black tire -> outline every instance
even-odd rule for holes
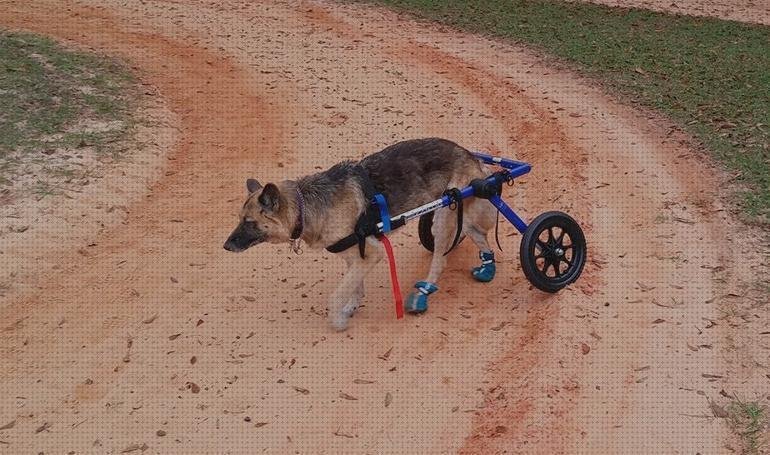
[[[434,247],[434,238],[432,233],[432,229],[434,212],[430,212],[423,215],[419,218],[418,228],[418,232],[420,241],[424,248],[433,253]]]
[[[564,212],[552,211],[541,214],[530,223],[522,239],[520,249],[520,258],[523,272],[532,285],[545,292],[555,293],[578,279],[584,267],[587,255],[586,241],[582,230],[576,221]]]
[[[434,252],[434,238],[432,231],[434,212],[430,212],[420,216],[418,224],[418,232],[420,241],[424,248],[431,252]],[[458,245],[465,239],[465,235],[461,235]],[[455,225],[454,229],[456,229]]]

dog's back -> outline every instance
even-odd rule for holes
[[[473,178],[483,177],[485,173],[480,163],[465,149],[451,141],[437,138],[429,138],[404,141],[388,147],[361,160],[359,164],[366,170],[376,190],[386,195],[391,213],[398,214],[436,199],[449,188],[466,186]]]

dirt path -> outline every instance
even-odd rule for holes
[[[717,453],[730,441],[723,422],[709,417],[708,399],[718,400],[720,390],[761,390],[762,371],[720,344],[732,331],[719,321],[720,299],[739,286],[743,277],[732,273],[736,238],[715,193],[720,178],[674,134],[636,112],[617,106],[576,77],[543,67],[534,56],[506,45],[408,22],[382,11],[323,2],[151,1],[136,4],[112,0],[61,7],[52,1],[0,1],[0,24],[47,33],[119,55],[134,63],[180,118],[180,137],[161,180],[142,201],[132,205],[124,223],[103,233],[93,246],[58,258],[59,269],[39,278],[35,290],[5,296],[0,307],[0,346],[2,405],[0,438],[11,451],[118,453],[147,446],[152,453],[312,453],[475,453],[520,452],[573,453],[577,450],[618,452]],[[518,236],[505,226],[501,273],[492,286],[473,284],[466,270],[476,261],[469,245],[463,243],[441,282],[442,293],[426,316],[395,321],[384,264],[368,281],[368,297],[346,333],[331,333],[324,318],[325,303],[343,268],[336,258],[316,251],[296,258],[284,247],[264,247],[236,257],[220,249],[239,207],[247,175],[267,179],[303,174],[346,158],[357,158],[400,139],[435,135],[533,162],[536,169],[507,195],[528,219],[547,209],[565,209],[584,222],[593,256],[580,283],[556,297],[530,290],[517,264]],[[422,277],[428,261],[411,227],[395,240],[402,282]],[[760,264],[761,249],[748,263]]]

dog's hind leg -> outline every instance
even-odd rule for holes
[[[435,212],[433,221],[432,232],[434,239],[434,251],[428,276],[422,281],[418,281],[415,285],[415,290],[408,295],[405,304],[405,310],[413,314],[424,313],[427,309],[427,304],[428,296],[438,290],[436,283],[440,277],[446,264],[447,259],[444,253],[450,248],[456,229],[456,224],[454,220],[454,213],[446,209],[440,209]]]
[[[493,227],[496,220],[496,209],[491,204],[484,200],[472,199],[468,208],[468,216],[463,227],[464,232],[468,235],[479,249],[479,256],[481,260],[481,265],[471,269],[471,274],[477,281],[484,282],[490,282],[494,277],[496,272],[495,257],[489,245],[487,237],[489,230]]]
[[[383,258],[383,249],[379,242],[371,237],[367,242],[365,259],[360,258],[358,248],[351,248],[343,253],[348,267],[339,285],[330,298],[329,305],[329,321],[336,330],[346,330],[349,319],[363,294],[363,282],[368,272]]]

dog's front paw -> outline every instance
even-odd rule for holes
[[[359,305],[359,301],[348,302],[342,309],[341,312],[348,317],[348,318],[353,316],[354,312],[358,309]]]
[[[348,326],[349,316],[343,311],[339,313],[330,313],[329,318],[329,322],[333,329],[340,332],[346,330]]]

